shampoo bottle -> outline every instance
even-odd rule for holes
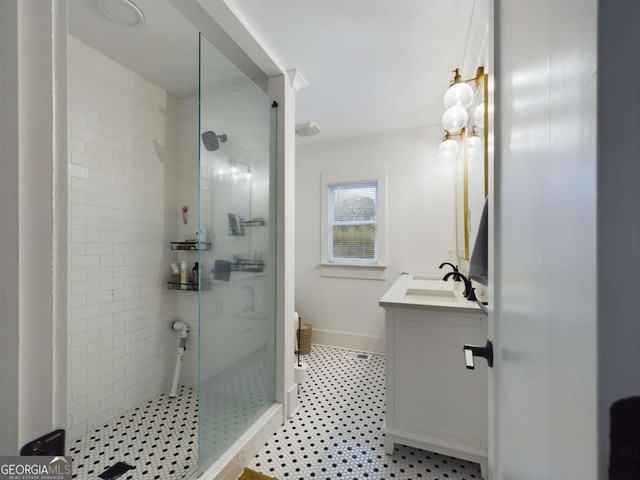
[[[195,290],[198,290],[199,280],[199,263],[197,262],[196,261],[192,270],[192,281]]]
[[[186,290],[188,281],[187,274],[187,263],[188,262],[184,261],[180,263],[180,281],[181,285],[180,288]]]

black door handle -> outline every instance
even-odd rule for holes
[[[489,339],[484,347],[482,347],[471,345],[464,344],[463,350],[465,357],[465,364],[467,369],[475,369],[474,357],[482,357],[486,359],[489,367],[493,367],[493,350],[492,343]]]

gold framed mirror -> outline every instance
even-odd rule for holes
[[[483,67],[478,67],[476,78],[469,80],[475,82],[476,89],[468,121],[460,133],[460,148],[456,157],[455,168],[456,200],[456,255],[459,261],[469,261],[472,249],[474,244],[485,199],[488,195],[488,74],[484,73]]]

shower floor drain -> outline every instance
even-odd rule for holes
[[[344,358],[352,358],[357,359],[368,360],[369,358],[369,354],[367,354],[356,352],[346,352],[344,356],[346,357]]]
[[[99,477],[105,480],[112,480],[116,479],[131,469],[136,468],[123,462],[118,462],[112,466],[102,473]]]

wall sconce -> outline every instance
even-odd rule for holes
[[[456,211],[456,249],[459,260],[469,260],[470,246],[478,229],[472,226],[472,221],[477,222],[478,215],[471,216],[471,212],[476,213],[481,210],[488,193],[488,133],[486,128],[489,93],[488,88],[488,76],[482,67],[477,67],[475,78],[463,79],[458,68],[454,69],[454,77],[444,95],[444,102],[445,111],[442,117],[442,125],[446,133],[439,147],[438,160],[445,164],[454,164]]]
[[[454,69],[454,78],[444,96],[444,106],[446,110],[454,106],[459,106],[466,110],[472,105],[474,97],[474,92],[467,82],[475,80],[475,79],[464,81],[461,77],[459,68]]]
[[[254,176],[252,172],[251,171],[251,167],[249,166],[247,166],[247,172],[242,175],[243,179],[246,183],[250,183],[253,179]]]
[[[439,148],[438,160],[439,160],[443,163],[452,163],[456,159],[459,148],[458,143],[453,139],[451,134],[447,131]]]
[[[470,79],[462,79],[459,68],[454,69],[454,77],[445,93],[443,102],[446,109],[442,117],[442,125],[445,131],[445,137],[439,148],[438,159],[443,163],[449,163],[455,160],[459,149],[457,143],[452,137],[457,136],[463,139],[471,119],[474,125],[483,128],[484,124],[484,107],[482,101],[482,94],[480,86],[484,78],[484,67],[477,67],[476,76]],[[467,148],[479,148],[481,144],[473,144],[480,140],[475,133],[475,126],[473,132],[467,140]],[[474,111],[469,112],[476,105]],[[474,136],[477,140],[472,140]]]
[[[442,118],[443,129],[453,134],[459,133],[467,124],[470,116],[469,110],[475,102],[477,95],[481,95],[479,87],[484,77],[484,68],[479,66],[476,72],[476,76],[470,79],[462,79],[459,68],[454,69],[454,77],[449,87],[444,96],[444,106],[446,110]],[[478,122],[477,114],[481,117],[483,123],[483,114],[478,112],[478,107],[474,112],[473,118],[476,125],[481,126]],[[474,84],[475,88],[471,87],[470,84]]]
[[[480,128],[484,128],[484,103],[479,103],[475,109],[474,112],[473,116],[474,124]]]
[[[481,151],[483,142],[476,132],[474,125],[471,130],[470,134],[467,138],[467,151],[470,157],[474,157]]]
[[[229,159],[229,169],[211,169],[211,173],[214,179],[220,182],[230,181],[235,184],[242,180],[247,183],[251,183],[254,177],[253,173],[251,171],[251,166],[235,159]],[[238,167],[238,163],[246,167],[246,172],[242,174],[242,170]]]
[[[443,127],[446,131],[450,133],[455,134],[459,133],[466,124],[468,120],[468,113],[466,109],[461,106],[455,105],[446,110],[442,117],[442,123]]]
[[[229,174],[229,177],[234,184],[239,182],[240,176],[240,170],[237,165],[238,161],[234,159],[230,159],[229,161],[229,165],[230,165],[228,170]]]

